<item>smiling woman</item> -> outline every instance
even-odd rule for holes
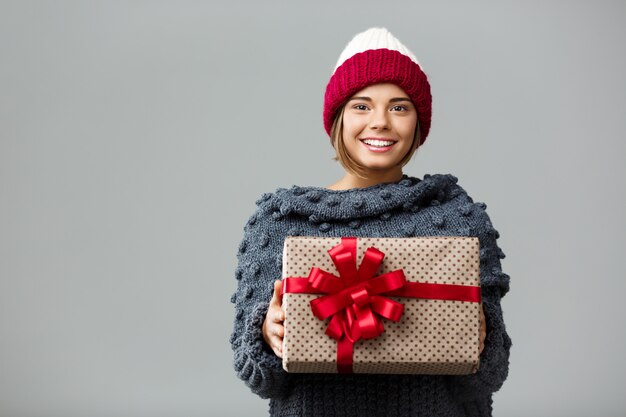
[[[245,234],[239,247],[236,272],[237,290],[231,300],[236,306],[234,326],[230,341],[234,352],[234,370],[256,395],[270,399],[270,415],[275,417],[310,416],[426,417],[437,416],[462,417],[491,417],[492,394],[500,388],[508,374],[508,360],[511,343],[503,322],[500,299],[508,290],[508,276],[501,271],[500,259],[504,255],[495,242],[499,235],[485,211],[485,203],[475,203],[453,175],[426,175],[421,179],[403,174],[402,168],[425,141],[430,130],[432,101],[428,79],[413,54],[384,28],[372,28],[355,36],[340,57],[325,91],[323,120],[338,160],[345,169],[345,175],[334,185],[284,188],[263,195],[257,201],[258,207],[244,227]],[[345,355],[346,338],[336,348],[342,359],[336,373],[288,372],[289,350],[284,348],[290,330],[285,328],[285,320],[310,320],[310,312],[300,315],[282,305],[283,285],[282,275],[294,259],[282,254],[288,236],[301,236],[310,239],[324,238],[473,236],[480,242],[480,269],[481,290],[480,319],[470,322],[476,336],[455,344],[465,352],[473,351],[480,355],[480,368],[471,375],[451,375],[443,373],[404,375],[377,373],[351,375],[343,366],[352,354]],[[360,290],[351,293],[348,309],[358,314],[369,305],[368,296]],[[305,351],[327,341],[329,333],[311,334],[303,329]],[[406,345],[389,346],[390,351],[426,348],[427,338],[418,338]],[[346,332],[361,332],[368,324],[359,320],[345,326]],[[444,323],[437,324],[437,334],[456,334],[461,332]],[[307,254],[294,261],[304,264]]]

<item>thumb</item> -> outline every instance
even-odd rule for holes
[[[282,289],[282,280],[278,280],[274,282],[273,302],[277,303],[279,305],[283,304],[282,303],[282,297],[281,293]]]

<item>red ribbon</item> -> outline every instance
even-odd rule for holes
[[[360,266],[356,268],[356,237],[343,237],[340,244],[332,248],[328,252],[339,273],[339,277],[313,266],[308,277],[288,277],[284,279],[281,294],[290,293],[322,293],[327,294],[311,301],[310,305],[314,315],[322,320],[331,317],[325,333],[338,341],[337,350],[337,365],[339,373],[352,373],[354,344],[359,340],[376,338],[385,330],[380,316],[396,322],[402,317],[404,305],[381,295],[421,298],[480,302],[480,287],[459,285],[407,282],[402,269],[375,276],[376,272],[385,257],[384,253],[373,247],[367,248]]]

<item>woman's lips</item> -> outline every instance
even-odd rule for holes
[[[369,145],[362,140],[361,139],[361,143],[369,150],[373,152],[379,153],[383,153],[388,151],[394,146],[396,142],[388,146],[382,147],[380,147]]]

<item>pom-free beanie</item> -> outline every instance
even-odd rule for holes
[[[502,271],[500,260],[505,256],[496,241],[500,236],[487,215],[485,203],[473,201],[452,175],[426,174],[423,179],[404,175],[400,181],[346,190],[333,190],[317,187],[280,188],[274,192],[263,194],[257,202],[258,208],[247,221],[237,255],[235,275],[237,287],[230,300],[234,305],[234,326],[230,341],[233,352],[233,363],[236,374],[255,393],[263,398],[269,398],[269,415],[279,417],[488,417],[492,415],[492,394],[500,389],[508,374],[511,342],[506,330],[500,300],[509,291],[509,276]],[[472,236],[479,237],[481,294],[486,321],[487,332],[478,372],[468,375],[311,374],[287,373],[282,366],[282,361],[264,341],[262,327],[272,295],[274,280],[281,280],[283,244],[286,236],[353,237]]]
[[[332,124],[340,107],[355,93],[369,85],[385,82],[394,83],[403,89],[410,98],[417,109],[421,140],[420,145],[424,143],[430,130],[432,109],[432,99],[429,82],[426,75],[414,54],[385,28],[375,27],[358,34],[350,41],[341,54],[326,88],[324,99],[323,117],[325,130],[330,137]]]

